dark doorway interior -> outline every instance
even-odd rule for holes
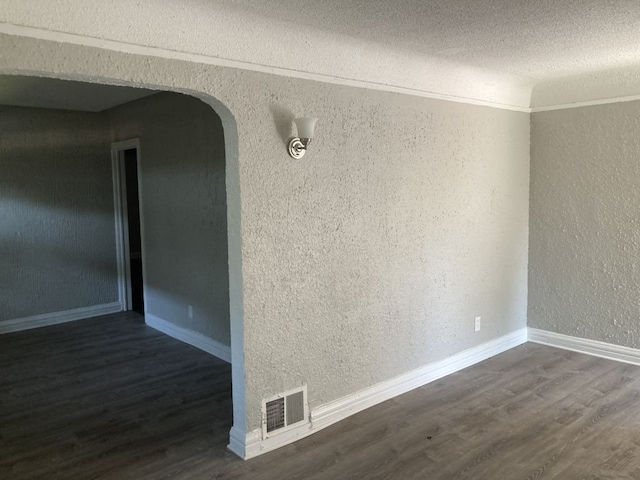
[[[124,151],[124,165],[127,201],[127,210],[129,241],[129,249],[131,280],[132,310],[144,315],[143,278],[140,216],[138,182],[137,155],[137,149],[133,148]]]

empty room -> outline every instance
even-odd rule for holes
[[[304,2],[228,0],[150,1],[0,0],[0,479],[455,479],[640,479],[640,163],[640,4],[630,1],[536,2],[492,1]]]

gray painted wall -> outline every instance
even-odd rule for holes
[[[261,398],[308,383],[311,408],[526,326],[529,174],[529,114],[519,113],[281,77],[190,62],[142,56],[69,44],[0,35],[0,71],[11,73],[34,71],[68,78],[153,86],[197,94],[219,110],[228,143],[226,173],[228,211],[234,427],[241,431],[259,429]],[[286,154],[286,138],[292,134],[292,115],[318,115],[318,134],[304,160],[296,162]],[[483,331],[473,333],[473,316],[483,315]]]
[[[141,142],[142,171],[141,184],[141,203],[144,222],[145,279],[145,312],[184,328],[198,332],[230,346],[228,265],[225,182],[224,138],[220,119],[210,107],[198,99],[180,94],[160,93],[107,111],[112,127],[114,141],[139,137]],[[193,319],[188,318],[188,305],[193,305]]]
[[[106,119],[98,114],[1,106],[0,114],[0,321],[74,309],[118,301],[109,129]]]
[[[242,158],[243,137],[240,133],[245,312],[246,372],[250,429],[260,426],[260,399],[307,383],[311,409],[526,326],[527,286],[529,152],[529,115],[487,108],[310,82],[242,74],[249,79],[254,118],[250,122],[263,139],[262,149]],[[318,116],[317,136],[302,162],[287,157],[284,140],[290,132],[290,119],[280,112],[293,105],[296,113]],[[483,316],[483,330],[474,333],[474,316]]]
[[[640,293],[640,102],[630,102],[537,113],[532,114],[530,264],[529,289],[529,327],[640,349],[639,303]]]

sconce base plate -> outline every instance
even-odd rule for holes
[[[299,137],[295,137],[290,140],[288,147],[288,150],[291,157],[295,159],[299,159],[303,157],[306,151],[306,147]]]

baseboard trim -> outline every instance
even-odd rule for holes
[[[331,425],[351,415],[377,404],[422,386],[473,365],[522,344],[527,341],[527,332],[525,328],[464,351],[443,360],[422,367],[385,382],[380,383],[364,390],[339,399],[312,410],[311,415],[312,424],[314,429],[321,428]]]
[[[640,365],[640,350],[599,341],[570,336],[562,334],[532,328],[528,328],[528,338],[530,342],[541,344],[607,359],[635,365]]]
[[[249,439],[249,434],[245,434],[241,429],[239,429],[235,426],[233,426],[230,431],[230,439],[227,448],[237,455],[239,457],[243,459],[247,459],[247,445],[250,444],[256,443],[256,439]]]
[[[15,319],[8,320],[0,322],[0,334],[10,333],[75,321],[115,313],[122,311],[122,305],[118,302],[114,302],[92,306],[43,314]]]
[[[292,443],[308,436],[317,431],[313,429],[310,423],[305,423],[283,433],[263,439],[262,436],[262,430],[258,429],[251,432],[245,435],[242,431],[233,427],[230,432],[230,441],[227,448],[244,460],[248,460],[277,449]]]
[[[177,326],[170,322],[148,313],[145,316],[145,323],[150,327],[174,338],[197,348],[217,357],[224,361],[231,363],[231,348],[211,338],[194,331]]]
[[[430,364],[350,395],[341,398],[311,410],[310,415],[311,423],[302,425],[297,428],[282,434],[263,439],[259,429],[246,433],[231,428],[230,441],[228,448],[237,455],[246,460],[284,446],[314,433],[363,410],[468,367],[527,342],[527,329],[523,328],[473,348],[466,350],[446,359]]]

